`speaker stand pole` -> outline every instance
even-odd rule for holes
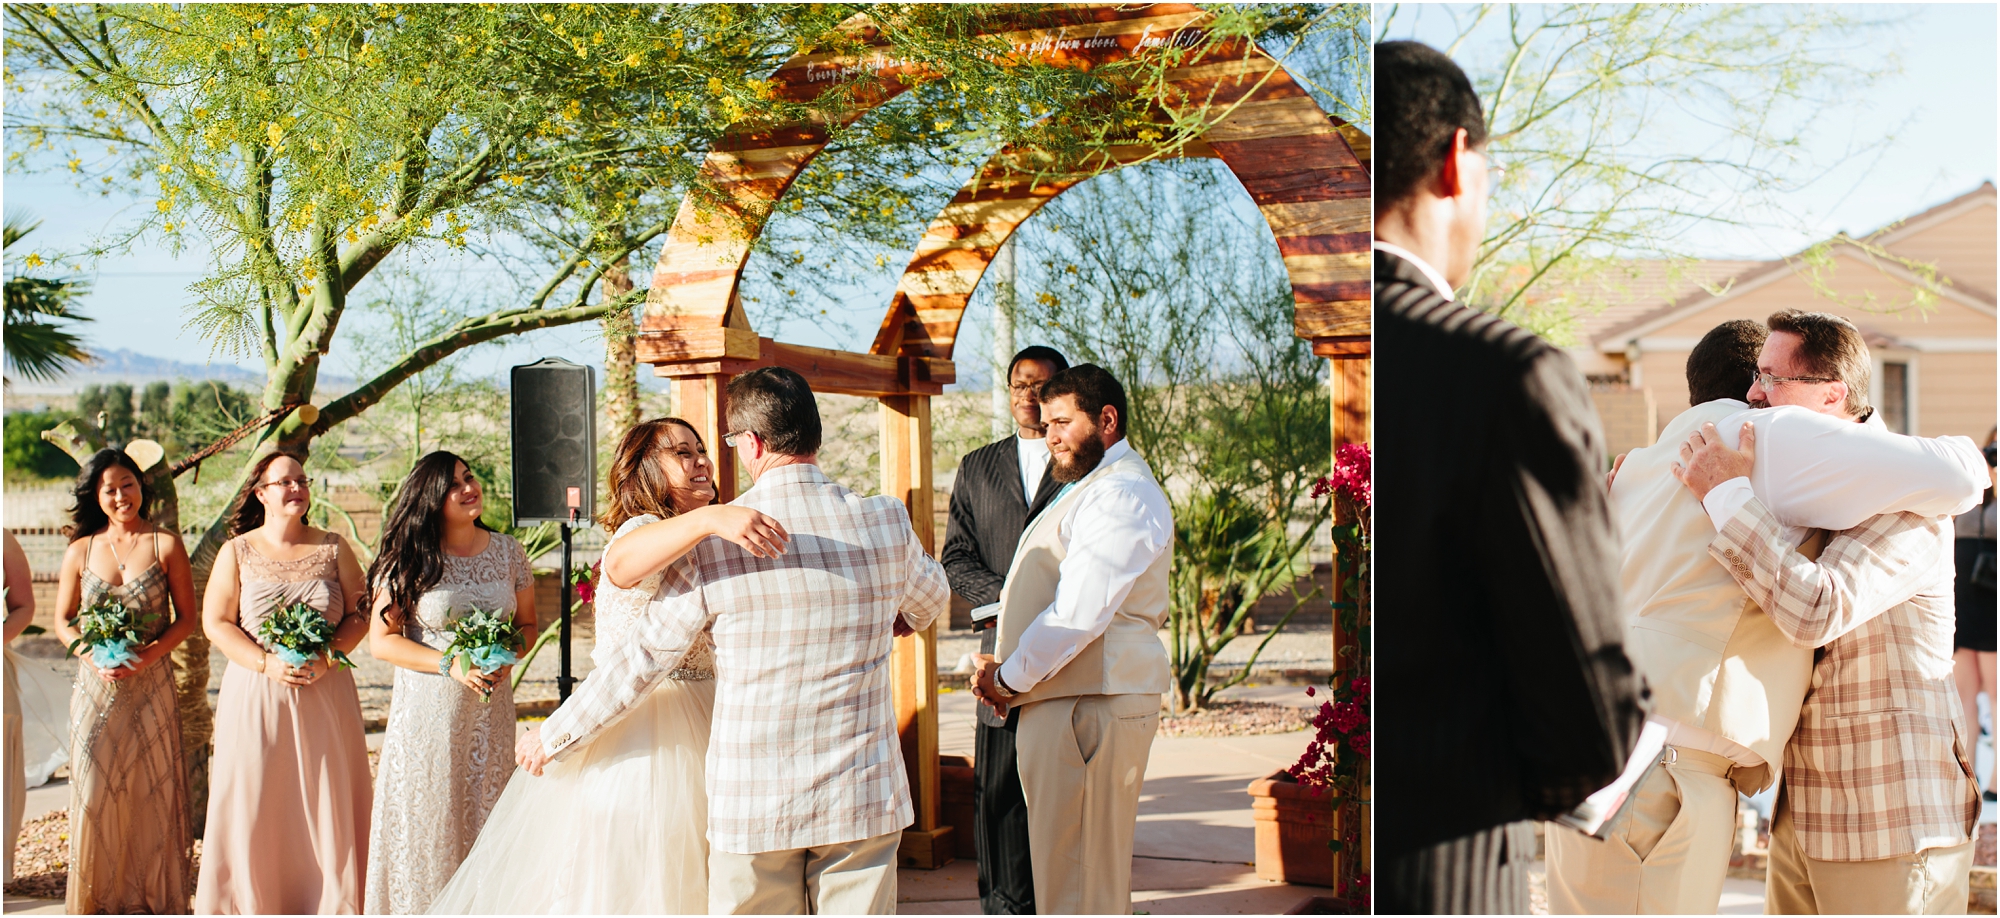
[[[572,549],[572,532],[571,523],[576,520],[577,510],[573,507],[569,511],[570,521],[560,524],[562,555],[560,587],[559,673],[558,677],[559,703],[567,700],[570,696],[573,684],[571,661]]]

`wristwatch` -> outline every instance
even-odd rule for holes
[[[998,694],[1002,699],[1011,698],[1019,694],[1005,683],[997,666],[994,670],[994,685]]]

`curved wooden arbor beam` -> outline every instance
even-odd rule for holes
[[[1325,114],[1275,59],[1253,46],[1235,60],[1207,60],[1167,74],[1181,98],[1225,109],[1228,114],[1175,155],[1220,158],[1253,197],[1275,237],[1294,288],[1296,333],[1308,338],[1366,339],[1370,329],[1369,251],[1371,211],[1369,174],[1349,139],[1365,147],[1365,136]],[[931,223],[901,279],[870,353],[920,360],[949,360],[970,298],[998,250],[1028,217],[1056,196],[1095,174],[1156,157],[1146,145],[1112,146],[1094,169],[1052,172],[1035,149],[1010,145],[992,156]]]
[[[718,370],[721,362],[758,361],[763,349],[736,297],[741,273],[770,213],[792,184],[831,139],[829,125],[806,123],[772,127],[745,124],[729,129],[708,154],[701,174],[715,194],[690,193],[682,202],[655,269],[636,346],[638,361],[654,364],[659,375],[685,376]],[[1175,34],[1207,15],[1190,4],[1085,4],[1038,13],[1033,20],[997,16],[989,36],[1007,41],[1021,58],[1084,67],[1126,58]],[[809,102],[860,73],[875,77],[859,84],[853,103],[836,117],[842,127],[934,75],[908,62],[885,58],[876,55],[797,54],[771,74],[773,91],[790,100]],[[844,22],[842,29],[879,49],[886,47],[865,15]],[[865,396],[940,390],[947,378],[912,389],[906,386],[877,391],[831,389]],[[874,375],[896,367],[864,361],[847,368],[847,375]],[[812,349],[819,353],[781,354],[785,358],[829,359],[835,352]]]

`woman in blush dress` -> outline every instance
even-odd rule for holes
[[[699,648],[637,708],[573,757],[551,764],[540,778],[517,770],[459,871],[431,905],[432,914],[531,913],[642,914],[707,912],[707,870],[705,761],[714,697],[713,651]],[[602,523],[615,534],[603,552],[603,584],[595,595],[595,659],[627,641],[660,583],[664,569],[710,535],[720,536],[764,557],[778,554],[788,537],[777,521],[752,509],[715,505],[712,467],[693,428],[675,417],[637,424],[620,442],[609,473],[609,496]]]
[[[351,652],[367,633],[367,621],[355,608],[364,593],[362,571],[353,549],[337,535],[306,525],[311,486],[299,458],[276,452],[258,461],[234,525],[235,537],[218,552],[204,598],[203,622],[212,644],[228,658],[217,705],[209,801],[195,906],[198,914],[355,914],[362,909],[372,789],[357,689],[351,673],[325,656],[290,665],[256,637],[260,624],[280,608],[301,601],[334,624],[332,649]]]
[[[534,589],[528,560],[519,542],[482,524],[483,490],[464,462],[452,453],[437,450],[420,459],[391,502],[380,549],[368,575],[375,592],[370,628],[370,655],[396,667],[392,704],[380,755],[369,850],[366,911],[371,914],[421,914],[457,869],[507,784],[512,768],[515,716],[509,666],[490,674],[467,669],[463,659],[448,673],[441,671],[444,649],[452,643],[456,618],[473,609],[506,611],[524,633],[523,650],[535,640]]]
[[[146,642],[129,648],[130,661],[101,667],[88,648],[77,647],[78,675],[70,708],[71,759],[70,855],[66,910],[73,914],[148,912],[186,914],[191,883],[191,815],[176,693],[166,656],[197,627],[190,562],[179,537],[154,527],[145,517],[152,498],[136,463],[120,450],[104,449],[89,458],[77,479],[69,545],[61,567],[54,631],[66,645],[82,637],[75,621],[80,613],[104,602],[120,602],[137,618],[152,617],[138,626]]]

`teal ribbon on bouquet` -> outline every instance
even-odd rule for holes
[[[91,646],[90,655],[93,665],[100,669],[110,669],[122,667],[136,668],[139,656],[131,650],[131,643],[122,639],[116,640]]]

